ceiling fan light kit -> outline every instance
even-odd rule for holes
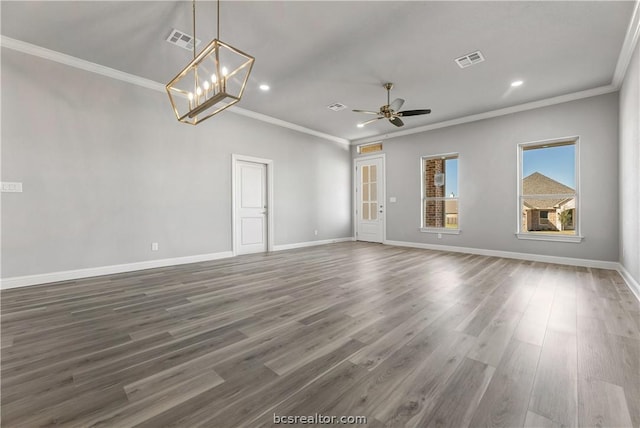
[[[398,111],[402,106],[404,104],[405,100],[398,98],[391,102],[390,101],[390,91],[393,87],[393,83],[386,83],[382,86],[387,90],[387,104],[380,107],[379,111],[362,110],[354,109],[353,112],[376,115],[377,117],[364,122],[359,123],[357,127],[363,127],[378,120],[387,118],[394,126],[400,127],[404,125],[404,122],[399,117],[405,117],[421,115],[432,113],[430,109],[408,110],[402,111]]]
[[[251,56],[221,41],[219,35],[219,0],[217,4],[218,15],[217,37],[213,40],[196,56],[195,45],[193,49],[193,60],[166,85],[166,90],[176,117],[181,122],[195,125],[207,119],[240,101],[255,59]],[[193,0],[193,37],[195,41],[195,1]]]

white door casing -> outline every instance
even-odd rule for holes
[[[244,254],[264,252],[272,250],[273,246],[272,238],[273,230],[271,226],[273,214],[271,209],[272,189],[271,183],[272,179],[272,162],[268,160],[237,155],[232,155],[232,167],[233,175],[232,179],[233,215],[233,254]]]
[[[385,159],[384,154],[358,158],[354,159],[355,195],[354,219],[356,240],[383,243],[385,240],[385,178],[384,163]]]

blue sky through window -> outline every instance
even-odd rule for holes
[[[453,193],[455,197],[458,197],[458,159],[445,159],[445,172],[446,170],[445,179],[445,196],[448,197]]]
[[[523,179],[535,172],[538,172],[556,181],[575,189],[575,145],[554,146],[550,147],[525,150],[523,152]]]

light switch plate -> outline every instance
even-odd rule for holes
[[[390,197],[389,200],[390,203],[396,203],[397,200],[396,197]]]
[[[20,182],[2,182],[1,187],[1,191],[4,192],[22,192],[22,183]]]

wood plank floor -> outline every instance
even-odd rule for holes
[[[369,427],[465,427],[640,426],[640,305],[615,271],[360,243],[341,243],[322,246],[2,291],[1,410],[2,427],[71,426],[144,427],[250,427],[274,425],[274,415],[366,416]]]

